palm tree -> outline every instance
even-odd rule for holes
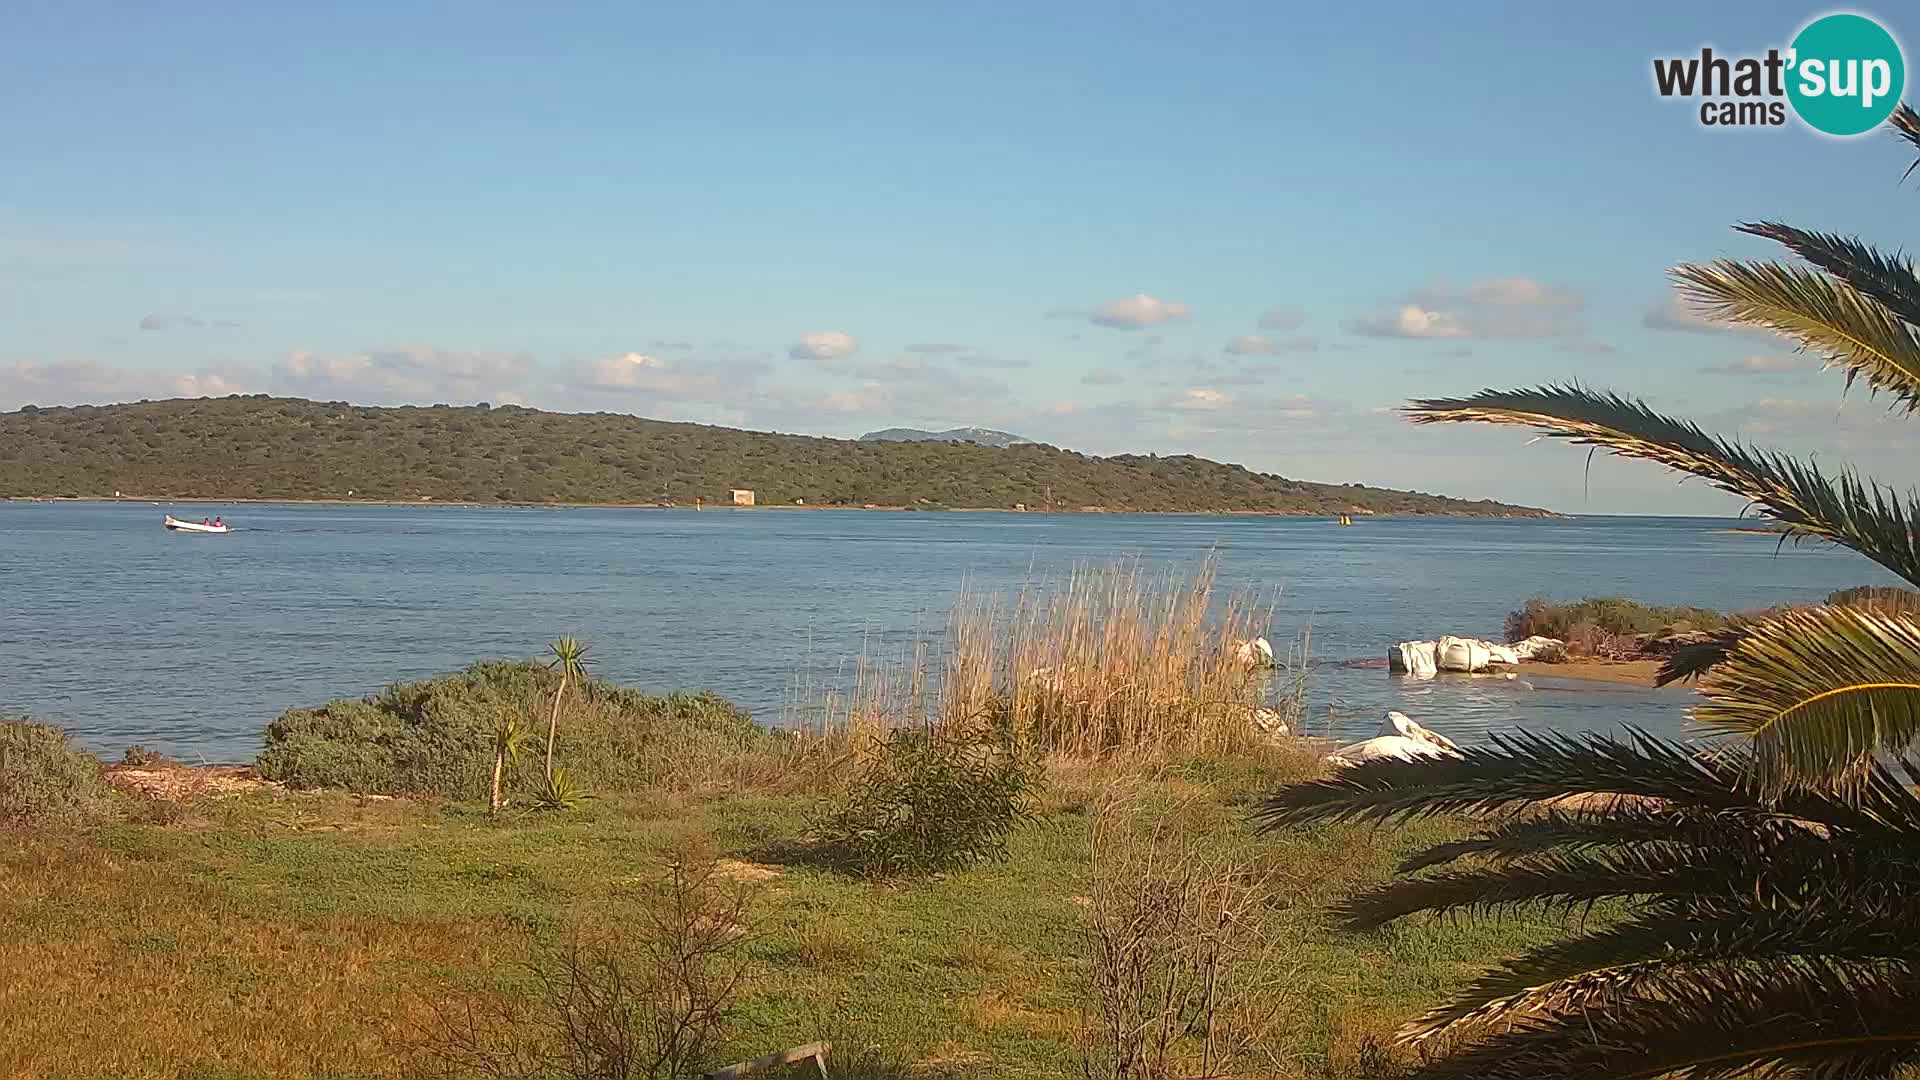
[[[1857,772],[1875,748],[1904,746],[1920,734],[1919,667],[1908,620],[1853,608],[1826,607],[1764,620],[1718,634],[1711,643],[1675,655],[1660,672],[1662,684],[1715,671],[1697,716],[1712,727],[1751,736],[1760,768],[1780,784]],[[1415,423],[1479,422],[1526,426],[1553,437],[1668,466],[1743,497],[1786,529],[1786,538],[1821,540],[1851,547],[1911,583],[1920,585],[1920,500],[1844,468],[1831,476],[1812,462],[1709,435],[1692,423],[1660,415],[1638,400],[1570,384],[1413,402],[1406,410]],[[1882,253],[1858,240],[1766,222],[1738,226],[1741,231],[1779,241],[1809,265],[1723,259],[1673,270],[1682,295],[1703,314],[1720,322],[1774,331],[1844,372],[1849,389],[1859,380],[1901,412],[1920,411],[1920,279],[1911,260]],[[1889,121],[1902,137],[1920,148],[1920,114],[1903,104]]]
[[[1489,816],[1483,832],[1412,856],[1393,881],[1352,898],[1338,912],[1351,928],[1375,927],[1422,912],[1484,916],[1531,905],[1569,912],[1618,903],[1622,916],[1507,961],[1401,1033],[1442,1048],[1414,1073],[1425,1078],[1642,1077],[1885,1077],[1919,1065],[1920,1059],[1920,805],[1920,763],[1904,755],[1920,736],[1920,622],[1896,611],[1830,605],[1759,618],[1667,663],[1662,681],[1707,675],[1695,717],[1724,738],[1708,749],[1647,737],[1507,736],[1448,761],[1371,763],[1274,793],[1255,814],[1265,829],[1353,819],[1389,822],[1454,812]],[[1920,585],[1920,496],[1706,433],[1632,399],[1571,384],[1412,403],[1413,421],[1509,423],[1702,477],[1745,498],[1794,537],[1841,543]],[[1783,244],[1807,265],[1721,260],[1674,271],[1683,295],[1711,318],[1783,334],[1907,413],[1920,409],[1920,278],[1909,259],[1887,256],[1856,240],[1764,222],[1740,228]],[[1891,124],[1920,148],[1920,115],[1902,105]]]
[[[492,771],[489,810],[490,816],[496,816],[503,805],[503,778],[507,767],[517,765],[530,734],[516,712],[503,711],[497,719],[493,740],[495,757]]]
[[[557,722],[563,701],[570,684],[584,679],[586,670],[590,665],[587,644],[567,635],[549,644],[549,667],[559,671],[561,678],[553,697],[545,749],[545,778],[548,786],[553,787],[555,773],[553,761],[557,732]]]

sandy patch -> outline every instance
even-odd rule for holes
[[[1561,663],[1525,661],[1508,669],[1524,677],[1547,677],[1572,680],[1613,683],[1652,688],[1663,661],[1658,659],[1641,659],[1614,661],[1594,659],[1580,659]]]
[[[106,779],[116,788],[126,793],[154,799],[181,801],[205,798],[227,798],[258,790],[277,790],[281,785],[260,779],[249,766],[122,766],[109,767],[105,772]]]

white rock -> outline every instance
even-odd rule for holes
[[[1254,639],[1240,641],[1235,644],[1233,652],[1235,659],[1241,666],[1249,668],[1274,666],[1274,653],[1270,644],[1263,636]]]
[[[1447,635],[1440,637],[1436,643],[1436,666],[1440,671],[1469,673],[1486,669],[1492,658],[1487,642]]]
[[[1326,760],[1334,765],[1351,766],[1370,761],[1390,758],[1409,761],[1456,756],[1448,752],[1423,741],[1399,736],[1379,736],[1342,747],[1327,756]]]
[[[1396,735],[1422,741],[1441,749],[1451,751],[1458,751],[1458,746],[1452,740],[1419,724],[1403,713],[1396,710],[1387,712],[1378,734],[1382,736]]]
[[[1488,643],[1487,648],[1489,663],[1493,664],[1510,665],[1519,663],[1521,658],[1514,647],[1500,644]]]
[[[1536,635],[1510,646],[1519,660],[1528,660],[1540,654],[1564,649],[1565,643],[1561,640],[1539,635]]]
[[[1390,672],[1401,673],[1421,677],[1432,677],[1437,671],[1435,656],[1436,643],[1432,641],[1406,641],[1390,646],[1388,652],[1389,668]]]
[[[1350,766],[1373,760],[1392,759],[1411,761],[1458,756],[1458,747],[1451,740],[1418,724],[1403,713],[1392,711],[1382,720],[1381,735],[1342,747],[1327,756],[1327,760],[1335,765]]]

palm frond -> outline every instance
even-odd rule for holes
[[[1920,1060],[1920,973],[1911,964],[1805,960],[1789,964],[1702,968],[1670,973],[1639,992],[1611,999],[1608,1008],[1521,1018],[1466,1050],[1428,1063],[1409,1073],[1416,1080],[1641,1080],[1673,1075],[1695,1080],[1716,1080],[1739,1075],[1791,1075],[1841,1080],[1887,1077]]]
[[[1722,662],[1742,637],[1742,631],[1736,627],[1712,632],[1709,640],[1679,648],[1667,656],[1656,673],[1655,685],[1661,688],[1678,681],[1697,679]]]
[[[1847,470],[1830,479],[1816,465],[1709,436],[1696,425],[1659,415],[1639,401],[1592,391],[1580,386],[1549,386],[1528,390],[1484,391],[1464,399],[1434,399],[1412,402],[1405,409],[1415,423],[1476,422],[1526,426],[1577,444],[1600,446],[1617,455],[1651,461],[1706,479],[1716,487],[1753,501],[1765,515],[1788,526],[1793,534],[1814,536],[1851,547],[1914,584],[1920,584],[1920,513],[1893,491],[1864,480]]]
[[[1920,278],[1911,259],[1887,255],[1855,238],[1800,229],[1783,223],[1763,221],[1736,226],[1736,230],[1778,242],[1840,281],[1873,298],[1911,326],[1920,326]]]
[[[1767,833],[1724,830],[1711,845],[1644,843],[1575,849],[1568,845],[1470,869],[1450,869],[1426,876],[1402,878],[1364,890],[1334,906],[1333,913],[1348,929],[1369,930],[1416,913],[1504,913],[1537,907],[1560,909],[1587,906],[1606,900],[1640,897],[1742,897],[1755,905],[1811,903],[1829,883],[1809,880],[1811,869],[1829,864],[1849,866],[1860,863],[1854,843],[1836,847],[1810,830],[1796,829]],[[1890,873],[1901,865],[1874,860],[1877,870]],[[1916,874],[1893,877],[1913,885]]]
[[[1396,874],[1412,874],[1472,857],[1504,862],[1550,850],[1573,851],[1636,844],[1705,848],[1745,839],[1759,831],[1779,836],[1781,830],[1801,830],[1803,826],[1795,822],[1753,819],[1749,816],[1716,811],[1703,813],[1684,807],[1669,808],[1627,804],[1595,812],[1567,812],[1552,810],[1542,814],[1511,817],[1474,836],[1431,846],[1406,858],[1396,869]]]
[[[1889,393],[1909,411],[1920,408],[1920,341],[1908,321],[1862,284],[1881,286],[1897,297],[1898,263],[1855,243],[1877,269],[1854,267],[1854,278],[1827,276],[1802,267],[1757,261],[1719,260],[1704,264],[1684,264],[1671,271],[1685,299],[1700,312],[1718,321],[1767,329],[1789,338],[1846,371],[1849,385],[1863,377],[1873,391]],[[1846,265],[1849,253],[1833,251],[1825,253]],[[1912,288],[1911,266],[1906,268],[1907,288]]]
[[[1920,149],[1920,115],[1909,105],[1903,103],[1896,108],[1889,118],[1889,123],[1895,130],[1898,135],[1913,145],[1916,149]],[[1916,168],[1920,168],[1920,161],[1916,161],[1906,172],[1909,176]]]
[[[1798,789],[1770,797],[1753,778],[1746,754],[1732,750],[1708,754],[1630,730],[1626,741],[1590,734],[1516,732],[1494,736],[1488,746],[1461,748],[1458,757],[1417,761],[1379,760],[1340,770],[1336,775],[1281,787],[1263,800],[1252,815],[1262,830],[1346,821],[1395,822],[1453,813],[1485,813],[1593,794],[1638,797],[1754,822],[1774,820],[1805,821],[1861,833],[1920,834],[1920,801],[1887,769],[1875,766],[1861,785],[1844,799],[1824,791]]]
[[[1911,932],[1911,905],[1885,902],[1869,905],[1849,904],[1845,917],[1809,919],[1799,912],[1747,905],[1712,913],[1690,913],[1678,905],[1668,905],[1619,924],[1532,949],[1480,977],[1449,1001],[1405,1025],[1399,1035],[1403,1040],[1422,1040],[1461,1026],[1572,1009],[1604,1007],[1610,999],[1631,994],[1684,966],[1774,963],[1805,957],[1859,961],[1894,960],[1920,964],[1920,943]]]
[[[1694,719],[1714,729],[1748,737],[1764,781],[1771,786],[1861,775],[1876,752],[1901,752],[1920,738],[1920,624],[1907,616],[1847,607],[1824,607],[1786,613],[1748,626],[1702,693],[1705,699],[1694,709]]]

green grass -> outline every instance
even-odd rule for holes
[[[431,1002],[525,993],[519,964],[580,926],[632,923],[643,902],[640,883],[690,847],[758,866],[798,838],[817,804],[801,796],[656,794],[599,799],[573,815],[515,814],[496,824],[471,805],[281,792],[201,805],[167,825],[121,822],[86,833],[17,833],[0,836],[0,917],[11,929],[0,945],[0,1072],[10,1076],[385,1076],[417,1057]],[[1061,789],[1048,798],[1038,821],[1013,835],[1009,859],[913,884],[871,883],[810,865],[782,865],[759,889],[750,986],[735,1015],[726,1047],[736,1059],[819,1038],[923,1075],[1058,1076],[1077,1071],[1081,906],[1088,889],[1088,800]],[[1348,827],[1256,838],[1245,824],[1245,798],[1282,773],[1199,762],[1165,773],[1148,790],[1187,815],[1194,836],[1257,861],[1273,883],[1272,928],[1288,948],[1278,1067],[1263,1076],[1342,1077],[1393,1027],[1500,957],[1560,932],[1555,922],[1523,919],[1495,926],[1417,922],[1379,934],[1351,935],[1329,926],[1319,909],[1351,889],[1381,879],[1398,854],[1456,828],[1436,822],[1393,833]],[[1099,783],[1098,773],[1070,777],[1064,785]]]

